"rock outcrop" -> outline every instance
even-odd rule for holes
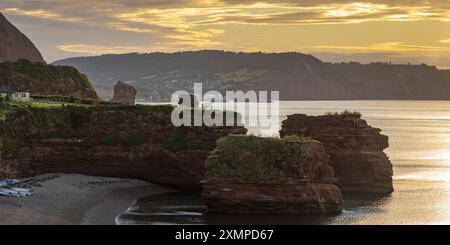
[[[121,81],[119,81],[114,87],[114,96],[112,100],[110,101],[114,102],[131,104],[135,104],[136,95],[137,93],[136,89],[132,86],[125,83]]]
[[[14,108],[7,114],[0,131],[1,143],[0,178],[12,178],[25,177],[47,173],[75,173],[99,176],[141,179],[155,183],[177,187],[184,190],[199,192],[201,187],[200,181],[204,178],[205,169],[204,163],[210,153],[214,149],[216,140],[231,133],[237,134],[246,134],[246,129],[242,127],[174,127],[171,122],[172,106],[133,106],[123,105],[109,106],[46,108]]]
[[[310,116],[299,114],[291,115],[282,123],[282,128],[280,132],[281,137],[294,135],[311,137],[321,142],[325,147],[326,151],[331,157],[330,164],[333,168],[339,181],[339,186],[343,192],[359,192],[379,194],[385,195],[393,192],[393,183],[392,179],[393,173],[392,164],[383,150],[389,146],[388,141],[388,137],[380,134],[380,129],[369,126],[365,120],[361,119],[359,115],[344,114],[340,115]]]
[[[31,41],[12,24],[0,13],[0,60],[6,60],[15,61],[19,59],[26,59],[35,62],[45,62],[40,52]]]
[[[289,139],[263,138],[252,136],[229,136],[219,140],[216,149],[206,162],[207,173],[203,186],[202,199],[208,207],[208,212],[227,213],[260,214],[268,213],[273,214],[338,212],[342,210],[343,197],[339,188],[334,184],[335,180],[334,171],[328,164],[329,157],[325,152],[323,145],[319,142],[308,139],[291,138]]]

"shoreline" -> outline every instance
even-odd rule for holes
[[[139,198],[155,195],[167,193],[177,192],[177,190],[167,188],[169,190],[162,190],[166,188],[157,185],[150,184],[150,186],[135,187],[120,189],[110,192],[106,198],[102,201],[85,212],[82,222],[79,224],[86,225],[118,225],[116,222],[117,217],[118,217],[125,212],[137,202]]]
[[[177,190],[165,187],[138,180],[113,178],[90,176],[75,174],[46,174],[33,177],[31,182],[22,187],[33,189],[34,194],[28,197],[16,198],[0,196],[0,225],[112,225],[116,225],[115,219],[135,203],[140,197],[173,192]]]

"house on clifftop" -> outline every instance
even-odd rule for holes
[[[30,93],[28,92],[16,92],[9,87],[7,86],[1,86],[0,89],[0,97],[2,97],[4,99],[9,99],[10,101],[21,102],[29,102],[30,100]]]

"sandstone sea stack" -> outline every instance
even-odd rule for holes
[[[114,96],[112,100],[110,101],[114,102],[131,104],[135,104],[135,100],[137,92],[135,88],[132,86],[125,83],[121,81],[119,81],[114,87]]]
[[[0,60],[6,60],[15,61],[19,59],[26,59],[35,62],[45,62],[40,52],[31,41],[12,24],[0,13]]]
[[[292,135],[309,136],[320,141],[325,147],[326,151],[331,157],[330,164],[333,168],[339,181],[339,186],[343,192],[358,192],[378,194],[384,195],[393,192],[393,183],[392,179],[393,173],[392,165],[387,155],[382,151],[389,146],[387,136],[382,135],[380,129],[369,126],[365,120],[361,119],[359,114],[355,113],[345,113],[341,114],[333,114],[321,116],[309,116],[301,114],[290,115],[282,124],[282,129],[279,134],[283,137]]]
[[[252,136],[238,136],[234,135],[220,139],[217,143],[217,148],[208,159],[206,164],[207,172],[203,187],[202,198],[208,207],[208,212],[227,213],[262,214],[313,213],[338,212],[342,210],[343,199],[340,190],[334,183],[334,171],[328,164],[329,157],[325,152],[323,145],[319,142],[313,140],[294,137],[284,139],[270,138],[263,138]]]

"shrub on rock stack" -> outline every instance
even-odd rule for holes
[[[232,135],[220,139],[217,143],[217,147],[206,163],[207,174],[203,186],[202,198],[208,207],[208,212],[258,214],[271,213],[309,213],[338,212],[342,210],[342,196],[340,191],[334,183],[334,171],[328,164],[329,156],[325,154],[322,144],[309,138],[291,137],[283,139]]]

